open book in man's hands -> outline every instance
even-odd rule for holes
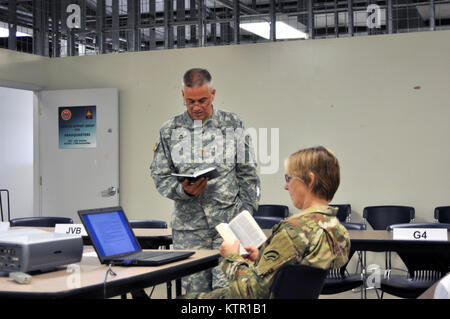
[[[170,175],[175,176],[178,178],[180,182],[184,181],[184,179],[188,179],[191,183],[193,183],[200,178],[205,177],[207,177],[209,181],[210,180],[219,176],[219,174],[216,168],[215,167],[211,167],[204,169],[196,172],[192,174],[181,174],[173,173]]]
[[[240,255],[246,255],[249,253],[243,248],[246,246],[252,245],[257,248],[258,248],[268,239],[253,217],[247,210],[244,210],[235,217],[228,223],[222,223],[216,226],[216,229],[225,241],[233,242],[236,240],[240,240]]]

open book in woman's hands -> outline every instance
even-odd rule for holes
[[[216,226],[216,229],[225,241],[233,242],[236,240],[240,240],[240,255],[247,255],[248,253],[243,247],[251,245],[258,248],[268,239],[253,217],[247,210],[244,210],[235,217],[228,223],[222,223]]]

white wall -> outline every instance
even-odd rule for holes
[[[130,218],[153,218],[169,220],[173,202],[160,196],[154,186],[148,169],[153,156],[152,147],[157,138],[159,127],[172,116],[184,110],[181,97],[181,77],[186,69],[197,66],[208,68],[212,73],[217,91],[215,107],[239,113],[249,128],[280,128],[279,170],[276,174],[262,176],[262,203],[284,203],[294,210],[283,187],[283,159],[300,148],[320,144],[328,146],[334,150],[340,160],[342,169],[342,182],[333,202],[352,204],[355,221],[361,220],[363,206],[383,204],[402,204],[415,206],[418,221],[432,220],[434,206],[450,204],[450,171],[448,167],[450,156],[447,122],[450,117],[449,101],[450,31],[429,32],[334,39],[300,41],[117,54],[51,59],[36,58],[20,54],[4,57],[6,51],[0,50],[0,79],[38,83],[52,89],[119,87],[120,105],[120,166],[121,202]]]
[[[34,155],[33,151],[34,147],[33,142],[34,136],[33,121],[33,93],[30,91],[20,90],[0,87],[0,188],[10,190],[10,198],[11,218],[33,216],[34,212],[33,208],[34,202]],[[4,210],[4,219],[8,219]]]
[[[279,169],[276,174],[262,176],[262,203],[285,203],[294,211],[287,194],[283,189],[283,159],[300,148],[321,144],[328,146],[337,154],[342,166],[342,182],[334,203],[352,203],[355,221],[361,220],[362,208],[369,205],[394,204],[411,205],[416,208],[418,221],[432,219],[434,206],[450,204],[449,135],[446,123],[450,117],[450,94],[449,85],[450,53],[449,31],[430,32],[337,39],[302,41],[147,52],[53,59],[49,66],[50,72],[49,85],[52,89],[96,87],[119,87],[120,105],[120,159],[121,203],[132,218],[156,218],[169,220],[173,202],[160,196],[156,190],[148,169],[153,156],[152,147],[157,138],[159,127],[172,116],[184,110],[181,97],[181,76],[190,67],[205,67],[211,71],[217,91],[215,107],[239,113],[249,128],[280,128]]]

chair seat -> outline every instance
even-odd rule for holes
[[[411,279],[404,275],[391,275],[389,279],[381,279],[381,290],[386,293],[399,297],[404,298],[416,298],[419,296],[440,279]]]
[[[352,274],[354,275],[349,275],[342,278],[331,278],[327,277],[323,288],[321,294],[334,294],[344,292],[358,287],[362,285],[363,281],[360,274]]]

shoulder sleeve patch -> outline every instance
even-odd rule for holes
[[[158,139],[154,144],[153,148],[153,152],[155,152],[157,149],[160,143]]]

